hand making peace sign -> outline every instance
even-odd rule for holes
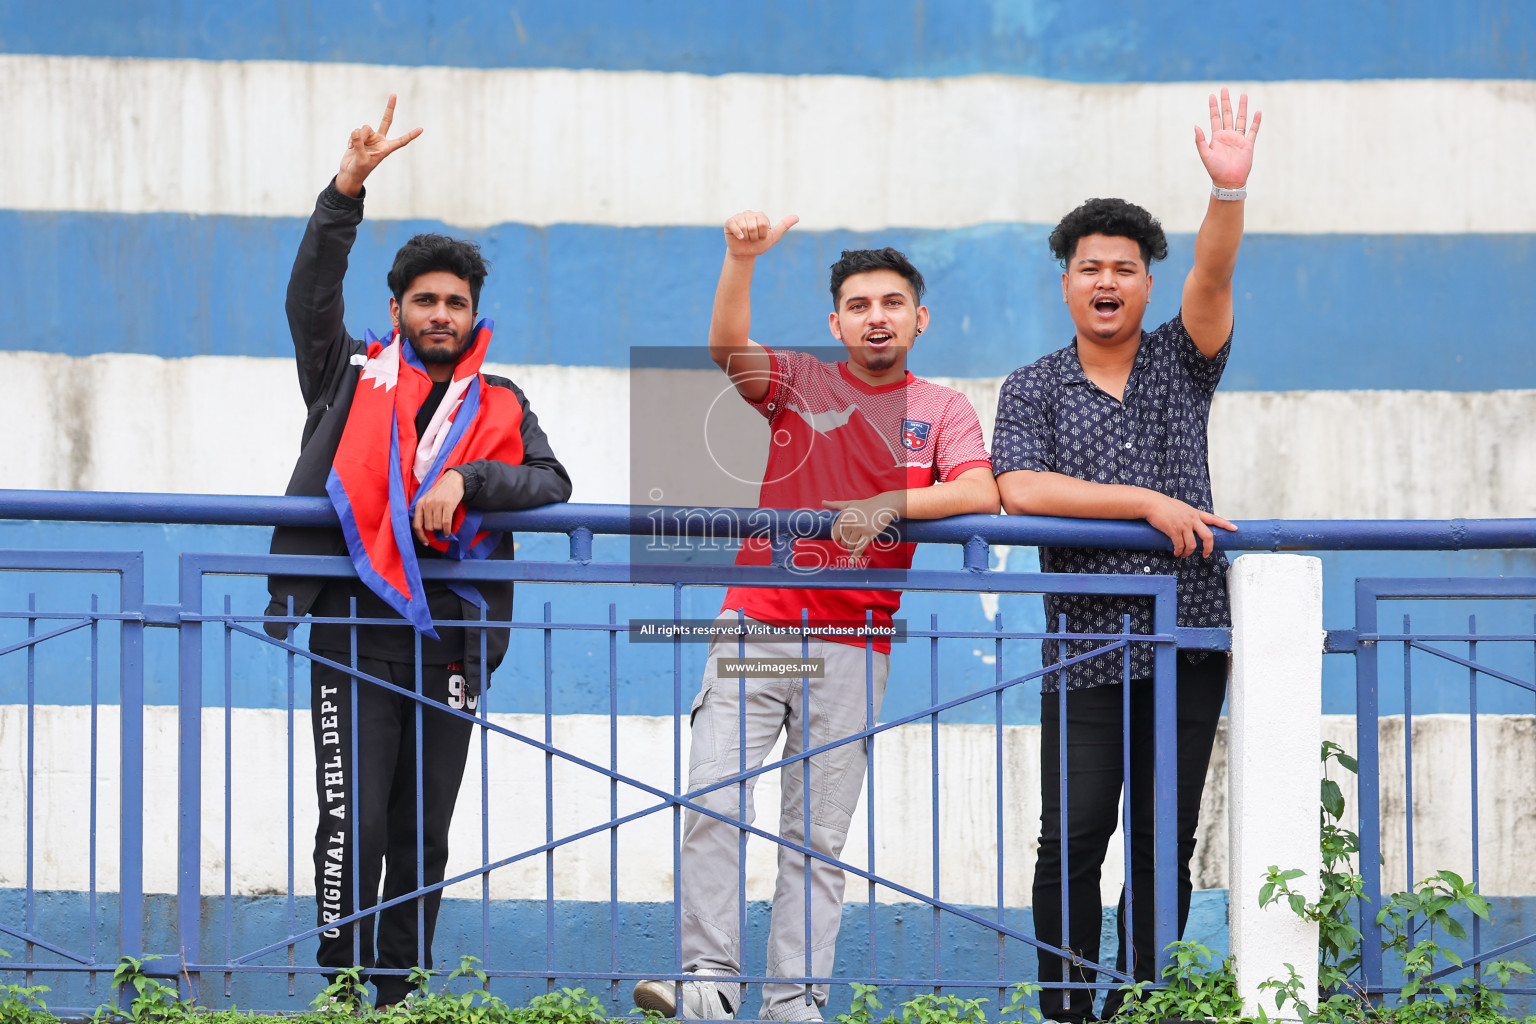
[[[1250,125],[1247,121],[1247,95],[1241,94],[1234,120],[1228,90],[1222,87],[1219,102],[1214,94],[1209,97],[1211,136],[1209,143],[1199,125],[1195,127],[1197,151],[1214,184],[1220,188],[1235,189],[1244,187],[1252,167],[1254,146],[1261,120],[1261,112],[1255,111]]]
[[[394,114],[396,96],[391,93],[377,130],[366,124],[352,132],[336,178],[336,187],[344,194],[355,197],[360,194],[364,181],[386,156],[409,143],[423,132],[419,127],[394,139],[387,138]]]

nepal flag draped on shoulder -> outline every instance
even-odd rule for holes
[[[487,385],[480,371],[492,334],[493,322],[485,318],[476,325],[474,342],[455,366],[448,389],[421,438],[416,437],[415,419],[433,384],[412,346],[396,331],[386,342],[366,332],[366,354],[352,357],[362,366],[354,398],[326,486],[360,579],[423,634],[437,639],[424,592],[411,526],[416,502],[450,468],[483,458],[520,465],[524,456],[521,435],[522,408],[513,390]],[[432,535],[429,546],[451,559],[486,558],[501,540],[501,533],[481,531],[482,511],[459,506],[449,536]],[[456,595],[484,608],[480,593],[467,583],[453,581],[448,586]]]

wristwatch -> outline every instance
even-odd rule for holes
[[[1211,192],[1212,196],[1223,201],[1238,201],[1246,198],[1246,186],[1234,189],[1225,189],[1213,184]]]

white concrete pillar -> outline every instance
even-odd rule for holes
[[[1286,963],[1293,964],[1304,983],[1303,997],[1311,1005],[1316,1003],[1318,928],[1295,915],[1283,901],[1260,910],[1257,896],[1269,865],[1306,872],[1290,884],[1315,902],[1319,883],[1319,802],[1321,722],[1321,670],[1323,643],[1321,561],[1316,557],[1265,553],[1245,555],[1233,561],[1228,579],[1233,619],[1232,644],[1233,664],[1229,694],[1229,927],[1239,989],[1251,1015],[1262,1005],[1272,1020],[1276,1015],[1273,992],[1260,992],[1258,985],[1269,978],[1287,979]],[[1289,1003],[1279,1015],[1294,1019],[1298,1014]]]

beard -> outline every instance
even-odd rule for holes
[[[409,334],[405,335],[422,364],[456,364],[467,350],[470,342],[468,338],[462,337],[454,330],[451,343],[438,343],[422,342],[415,336]]]
[[[891,368],[896,364],[900,351],[893,347],[877,351],[868,347],[859,346],[859,363],[867,370],[871,372],[881,372]]]

